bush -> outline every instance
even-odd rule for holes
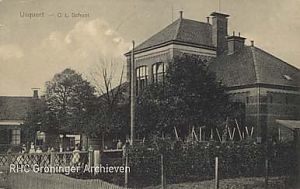
[[[153,184],[159,184],[160,180],[161,168],[160,154],[163,154],[164,158],[164,167],[166,178],[168,183],[175,183],[191,181],[200,181],[214,178],[215,157],[219,156],[219,174],[221,179],[227,178],[244,177],[252,177],[263,176],[265,172],[265,161],[266,155],[268,155],[269,163],[269,171],[271,175],[275,176],[292,175],[293,166],[295,161],[294,151],[291,144],[283,144],[271,145],[267,154],[266,151],[265,145],[259,144],[250,141],[221,143],[211,142],[202,142],[191,144],[187,144],[175,143],[171,141],[165,141],[160,145],[156,145],[156,148],[151,148],[151,150],[145,146],[139,146],[129,151],[129,155],[131,170],[130,177],[132,181],[135,181],[135,186],[143,186]]]

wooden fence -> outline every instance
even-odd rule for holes
[[[71,165],[73,160],[74,161],[83,164],[88,164],[90,160],[89,157],[89,152],[85,151],[80,151],[76,153],[80,155],[74,157],[74,153],[72,152],[55,152],[35,153],[13,154],[0,154],[0,167],[9,167],[10,164],[21,165],[29,165],[52,166],[56,165],[57,166],[67,166]]]
[[[57,174],[51,174],[35,173],[32,172],[28,173],[18,173],[10,174],[8,180],[8,181],[10,188],[15,189],[124,189],[126,188],[122,187],[112,184],[106,182],[98,179],[88,180],[76,179],[68,177],[63,175]]]

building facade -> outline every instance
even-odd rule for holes
[[[206,22],[201,22],[183,18],[182,12],[180,12],[180,18],[136,47],[134,50],[136,85],[136,91],[142,90],[147,84],[162,80],[167,68],[167,63],[171,61],[174,57],[184,54],[198,55],[209,68],[226,87],[232,101],[242,104],[244,108],[244,126],[255,127],[254,134],[258,140],[264,140],[268,136],[279,136],[282,140],[290,134],[276,123],[276,119],[284,119],[295,120],[300,119],[300,79],[299,69],[270,54],[255,46],[253,40],[250,46],[245,45],[246,38],[234,34],[228,36],[228,19],[229,15],[215,12],[208,17]],[[131,52],[124,54],[127,58],[127,79],[130,81]]]
[[[39,99],[38,96],[38,91],[35,90],[33,96],[24,97],[12,96],[0,96],[0,152],[7,152],[9,149],[14,151],[15,150],[17,151],[21,149],[21,144],[24,142],[22,136],[22,128],[28,114]]]

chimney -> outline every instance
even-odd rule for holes
[[[180,19],[184,18],[183,17],[183,11],[179,11],[180,15]]]
[[[254,40],[251,40],[251,46],[254,47]]]
[[[33,98],[35,98],[35,99],[39,98],[39,93],[38,95],[39,88],[32,88],[33,92]]]
[[[211,14],[212,18],[212,41],[213,45],[217,48],[217,56],[227,51],[228,46],[227,45],[227,41],[226,37],[228,36],[228,21],[227,17],[229,17],[229,15],[221,13],[214,12]]]
[[[209,25],[210,21],[210,17],[206,17],[207,18],[207,22]]]
[[[239,32],[239,36],[235,36],[235,34],[233,31],[233,35],[228,37],[227,36],[228,50],[228,55],[233,54],[243,49],[245,44],[245,38],[240,36],[240,34]]]

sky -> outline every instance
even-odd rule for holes
[[[40,88],[42,93],[46,81],[50,80],[53,76],[67,68],[71,68],[82,74],[84,78],[91,80],[99,68],[107,67],[114,71],[115,83],[117,82],[125,63],[124,53],[130,50],[132,40],[139,44],[168,25],[179,17],[179,10],[184,11],[183,16],[185,18],[206,22],[206,18],[211,12],[218,11],[229,14],[229,33],[240,32],[242,36],[247,38],[246,43],[250,44],[250,40],[254,40],[256,46],[265,50],[296,67],[300,68],[300,16],[299,12],[300,6],[300,0],[184,0],[0,0],[0,96],[32,96],[32,88]],[[36,13],[42,17],[23,17],[23,14]],[[85,17],[72,17],[72,13],[81,13]],[[109,66],[112,61],[114,66]]]

